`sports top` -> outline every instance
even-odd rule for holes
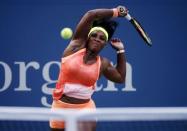
[[[90,98],[94,91],[95,84],[99,77],[101,61],[100,60],[100,56],[97,56],[96,62],[92,64],[89,65],[84,63],[83,58],[86,52],[86,48],[84,48],[78,51],[73,54],[66,57],[62,58],[61,63],[61,67],[57,83],[56,82],[56,87],[53,92],[53,99],[57,100],[61,98],[62,94],[64,94],[68,96],[82,99],[86,99]]]

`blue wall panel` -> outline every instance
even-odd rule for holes
[[[167,0],[163,1],[143,0],[126,1],[118,0],[102,0],[98,1],[94,0],[90,1],[77,0],[59,1],[61,0],[52,1],[46,0],[34,1],[16,0],[18,1],[9,0],[0,2],[0,100],[0,106],[49,106],[52,100],[51,95],[51,89],[54,88],[58,75],[60,59],[63,51],[68,44],[69,40],[63,40],[60,36],[60,30],[65,27],[69,27],[74,30],[82,15],[88,10],[98,8],[112,8],[118,5],[124,5],[128,7],[131,14],[137,18],[143,25],[151,37],[154,45],[151,48],[146,46],[130,23],[124,19],[116,19],[120,24],[114,36],[119,38],[125,43],[126,51],[126,55],[128,63],[128,84],[115,84],[108,81],[103,77],[97,82],[97,90],[93,96],[98,107],[126,107],[159,106],[187,106],[187,83],[186,79],[187,69],[186,71],[187,63],[186,57],[187,55],[187,32],[186,28],[187,18],[187,3],[183,0]],[[115,63],[116,63],[116,54],[109,45],[100,53]],[[25,67],[29,67],[25,75],[24,71]]]

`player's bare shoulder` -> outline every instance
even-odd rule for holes
[[[81,49],[85,48],[85,41],[79,40],[71,40],[69,44],[66,48],[63,53],[63,57],[69,56],[70,55],[80,50]]]

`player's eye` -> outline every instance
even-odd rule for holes
[[[106,41],[106,40],[105,36],[100,36],[100,38],[99,36],[100,40],[105,41]]]
[[[96,33],[92,33],[91,36],[92,37],[96,38],[97,36],[97,34]]]

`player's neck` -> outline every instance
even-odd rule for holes
[[[85,64],[90,64],[94,63],[97,59],[97,56],[98,54],[89,50],[87,50],[83,58]]]

